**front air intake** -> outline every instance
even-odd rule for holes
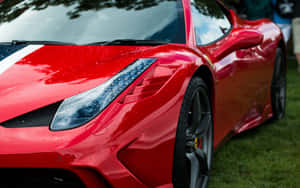
[[[34,127],[49,126],[61,102],[58,102],[39,109],[25,114],[12,119],[4,122],[0,123],[0,126],[2,126],[6,128],[17,128]]]
[[[85,188],[84,184],[81,181],[76,175],[69,171],[61,169],[32,169],[10,168],[0,168],[0,187],[3,188]]]

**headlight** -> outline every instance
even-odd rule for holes
[[[148,68],[156,61],[156,59],[150,58],[145,58],[143,59],[139,59],[124,69],[119,73],[103,84],[97,87],[80,94],[74,96],[64,100],[58,109],[51,124],[50,129],[54,131],[64,130],[69,129],[75,128],[87,123],[96,117],[100,113],[122,92],[135,80]]]

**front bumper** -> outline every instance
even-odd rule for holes
[[[149,92],[147,84],[144,89],[139,84],[141,80],[137,80],[116,99],[96,118],[87,124],[78,128],[70,130],[53,132],[49,130],[49,127],[7,128],[0,126],[0,170],[6,168],[13,169],[37,169],[41,170],[46,169],[51,169],[66,170],[77,176],[83,184],[88,188],[125,187],[135,188],[152,187],[167,188],[172,187],[172,176],[174,145],[178,120],[184,94],[188,84],[185,67],[180,64],[181,68],[167,78],[168,84],[155,91],[156,93],[138,100],[137,96],[142,93],[143,89]],[[131,100],[123,102],[124,97]],[[130,92],[135,88],[137,93]],[[167,72],[164,67],[162,72]],[[148,83],[149,79],[144,80]],[[161,78],[155,80],[161,81]]]
[[[10,129],[4,128],[0,126],[0,133],[1,137],[0,142],[0,187],[21,187],[18,185],[31,185],[30,187],[39,185],[51,187],[58,187],[79,188],[84,187],[91,188],[122,187],[146,187],[138,180],[121,164],[117,158],[117,153],[112,150],[109,145],[94,143],[104,143],[102,136],[96,136],[85,126],[81,128],[68,131],[58,132],[52,132],[46,127]]]

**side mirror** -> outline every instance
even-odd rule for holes
[[[219,49],[217,49],[214,53],[214,58],[216,59],[220,59],[233,52],[239,49],[245,49],[249,48],[254,47],[262,43],[263,39],[263,34],[257,31],[248,29],[236,29],[231,32],[227,38],[227,40],[221,45]]]

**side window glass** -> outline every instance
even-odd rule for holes
[[[227,17],[224,13],[219,5],[213,0],[191,0],[191,4],[193,21],[195,29],[195,32],[197,45],[206,45],[213,42],[218,40],[225,36],[230,30],[231,28],[231,24]]]

